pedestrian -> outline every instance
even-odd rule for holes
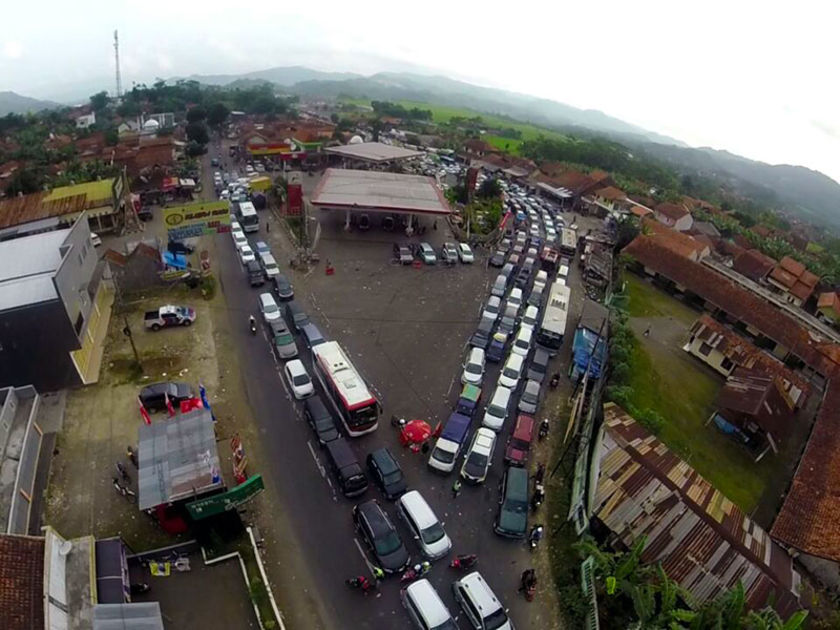
[[[375,580],[380,581],[385,579],[385,574],[384,570],[379,567],[375,566],[372,569],[373,577],[374,575]]]
[[[644,332],[643,335],[645,337],[649,337],[650,333],[650,326],[648,326]]]
[[[456,479],[452,487],[453,499],[458,497],[459,494],[461,489],[461,484],[462,486],[460,479]]]

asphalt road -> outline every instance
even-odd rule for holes
[[[337,275],[327,277],[319,267],[308,278],[295,278],[297,297],[326,336],[341,343],[356,366],[377,391],[384,408],[378,432],[350,441],[361,462],[373,449],[387,445],[402,464],[410,489],[418,489],[437,513],[453,543],[453,553],[478,553],[480,570],[519,628],[547,627],[538,620],[538,604],[528,604],[517,593],[519,574],[530,565],[525,542],[505,540],[492,533],[492,525],[498,504],[504,446],[513,424],[510,418],[499,437],[487,482],[474,488],[465,484],[459,497],[453,500],[451,490],[456,473],[443,477],[426,468],[426,456],[403,449],[388,421],[392,414],[436,422],[447,417],[461,387],[458,380],[466,342],[476,325],[479,308],[497,271],[482,264],[426,267],[420,270],[390,264],[392,235],[375,230],[365,235],[341,232],[338,218],[326,220],[319,251],[336,265]],[[247,329],[248,313],[261,320],[256,301],[261,289],[249,287],[233,245],[222,241],[218,250],[220,277],[234,324],[233,333],[248,397],[263,439],[269,469],[263,471],[269,491],[277,493],[296,534],[316,587],[325,626],[337,628],[377,628],[410,627],[399,601],[399,578],[390,576],[381,586],[378,597],[364,597],[360,592],[347,588],[343,579],[366,571],[366,556],[351,523],[352,504],[375,497],[394,520],[413,559],[420,559],[419,551],[390,504],[373,484],[364,496],[351,501],[342,496],[324,465],[324,458],[301,414],[302,405],[292,399],[264,327],[255,338]],[[451,592],[451,583],[458,575],[441,559],[428,576],[454,615],[461,616]],[[500,365],[491,363],[485,377],[485,402],[495,386]],[[443,231],[430,230],[424,237],[435,245],[443,240]],[[262,232],[249,235],[251,242],[267,238]],[[567,371],[558,358],[551,371]],[[287,252],[274,252],[279,261],[288,260]]]

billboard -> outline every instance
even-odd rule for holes
[[[291,216],[297,216],[301,215],[302,211],[303,198],[302,193],[302,188],[301,184],[293,184],[289,183],[287,187],[287,214]]]
[[[170,239],[179,240],[187,238],[230,231],[230,206],[228,201],[196,202],[184,205],[167,207],[163,209],[164,223]]]
[[[264,489],[264,484],[262,476],[258,474],[251,477],[246,481],[223,493],[214,495],[186,504],[186,508],[193,519],[198,520],[236,509],[251,499]]]

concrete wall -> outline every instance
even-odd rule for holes
[[[807,570],[810,574],[817,578],[823,585],[836,592],[840,592],[840,565],[836,562],[820,558],[803,553],[800,553],[796,558]]]
[[[2,406],[0,406],[0,455],[5,451],[6,446],[18,406],[18,398],[14,388],[9,388],[0,393],[0,400],[2,400]]]
[[[97,258],[90,240],[90,230],[87,221],[79,220],[74,225],[64,242],[63,246],[65,250],[62,262],[54,277],[56,288],[63,303],[71,325],[75,324],[81,312],[84,322],[80,329],[79,339],[84,329],[92,307],[92,299],[88,292],[88,285],[93,277],[97,262]]]

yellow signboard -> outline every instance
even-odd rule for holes
[[[191,237],[230,231],[230,205],[228,201],[223,200],[208,202],[196,202],[184,205],[167,207],[163,209],[164,223],[171,239],[179,240]]]

